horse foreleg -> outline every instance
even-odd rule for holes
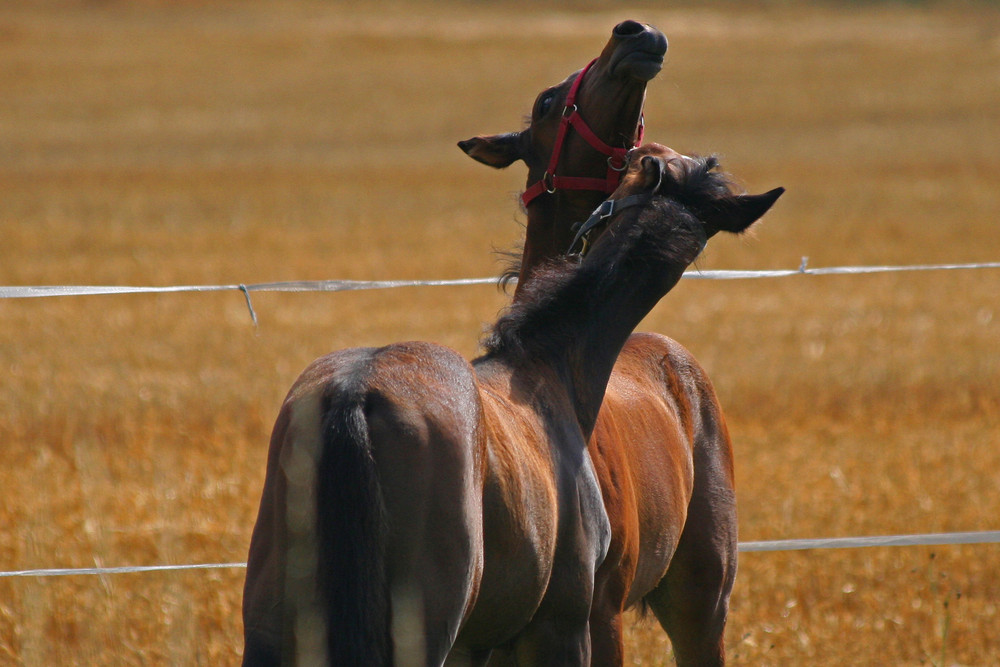
[[[550,581],[547,595],[532,620],[513,643],[513,653],[518,667],[584,667],[592,664],[590,616],[594,599],[594,576],[595,548],[603,560],[607,547],[607,536],[611,533],[603,513],[592,512],[583,514],[595,519],[588,538],[574,542],[573,557],[557,558]],[[565,524],[574,525],[571,517]],[[586,522],[576,523],[578,529]]]
[[[619,554],[610,554],[599,569],[595,578],[595,592],[590,617],[590,628],[592,655],[592,664],[603,667],[621,667],[624,662],[623,613],[628,584],[635,576],[635,560],[621,558]]]
[[[564,623],[551,619],[537,623],[533,622],[531,627],[515,641],[513,653],[515,664],[521,667],[580,667],[591,665],[591,648],[589,628],[587,624],[577,629],[568,628]]]
[[[737,541],[735,499],[730,488],[728,492],[696,494],[689,507],[689,514],[678,546],[666,575],[657,587],[644,598],[671,639],[677,663],[680,667],[725,665],[724,633],[729,604],[729,598],[735,579],[737,560]]]
[[[612,667],[621,667],[624,662],[623,614],[619,611],[593,609],[590,621],[591,627],[592,665]]]

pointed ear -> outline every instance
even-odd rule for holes
[[[522,147],[522,132],[517,132],[487,136],[478,136],[464,141],[458,142],[458,146],[468,155],[479,162],[495,168],[505,168],[517,160],[525,158]]]
[[[703,221],[712,231],[724,231],[734,233],[742,232],[766,213],[784,192],[784,188],[780,187],[765,193],[757,195],[739,195],[720,199],[704,210]]]
[[[643,156],[640,163],[643,175],[643,189],[650,192],[655,192],[659,190],[662,180],[668,169],[668,165],[663,158],[656,156]]]

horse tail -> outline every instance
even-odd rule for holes
[[[315,447],[309,461],[315,473],[312,498],[304,498],[303,536],[297,551],[293,540],[288,559],[288,582],[298,588],[299,600],[306,600],[306,605],[296,604],[294,638],[299,665],[314,661],[302,659],[308,654],[319,658],[315,663],[352,667],[392,665],[392,644],[390,630],[390,597],[386,561],[387,517],[366,417],[364,392],[338,387],[312,398],[316,401],[312,432],[299,438],[308,450],[311,439]],[[299,571],[307,574],[299,581],[295,581],[296,569],[291,566],[297,558],[306,558]],[[289,504],[290,523],[296,510]],[[314,513],[313,521],[308,520],[310,511]],[[307,575],[316,572],[315,580]]]
[[[318,464],[317,505],[317,532],[319,540],[320,576],[317,584],[325,599],[327,614],[329,663],[335,665],[366,667],[392,664],[392,644],[390,630],[390,596],[385,553],[387,519],[362,396],[350,393],[339,393],[330,399],[323,420],[324,448]]]

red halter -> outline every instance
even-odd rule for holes
[[[575,102],[577,92],[586,74],[598,59],[594,59],[584,68],[573,83],[565,100],[564,108],[552,154],[547,169],[540,180],[525,190],[521,197],[524,207],[543,193],[554,193],[557,189],[578,190],[591,190],[610,194],[617,188],[623,172],[627,165],[626,155],[629,149],[621,148],[614,148],[603,142],[589,127],[580,114]],[[568,130],[572,125],[584,140],[599,152],[607,156],[608,171],[605,178],[559,176],[555,175],[563,144]],[[643,118],[640,113],[638,137],[635,146],[641,145],[644,132]]]

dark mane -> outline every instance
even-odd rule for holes
[[[657,193],[675,200],[697,212],[708,206],[717,199],[735,193],[736,185],[726,173],[718,171],[719,161],[716,155],[702,157],[698,156],[674,162],[681,173],[676,180],[664,179]],[[498,286],[505,291],[511,283],[517,279],[521,271],[524,243],[524,239],[519,243],[507,250],[494,248],[494,252],[504,263],[505,267],[498,280]]]
[[[510,284],[517,280],[521,269],[524,241],[508,250],[494,248],[494,254],[500,258],[505,268],[499,277],[497,283],[499,288],[506,292]]]
[[[521,269],[525,241],[523,234],[521,241],[506,249],[493,247],[493,252],[500,260],[504,268],[496,283],[505,293],[511,283],[516,283]],[[520,215],[526,215],[527,211],[522,202],[521,197],[522,191],[515,197]],[[527,225],[515,216],[515,221],[526,234]],[[530,123],[530,115],[527,119]]]
[[[728,174],[717,170],[719,163],[717,155],[698,156],[672,161],[671,166],[680,172],[675,178],[664,178],[657,193],[676,201],[698,214],[707,206],[712,206],[714,202],[734,194],[738,188]]]
[[[507,307],[482,342],[487,355],[498,355],[513,352],[520,353],[525,350],[529,333],[543,327],[548,329],[551,322],[566,321],[562,314],[580,307],[580,299],[588,296],[578,289],[575,297],[570,286],[580,267],[579,257],[564,257],[551,260],[535,271],[531,278],[522,288],[523,299]],[[501,285],[517,277],[517,273],[507,273],[501,279]]]
[[[680,160],[676,165],[676,177],[664,179],[655,195],[638,216],[638,222],[620,230],[618,225],[610,232],[616,239],[601,252],[593,251],[583,263],[578,256],[565,256],[552,260],[535,271],[521,290],[521,299],[508,307],[496,322],[483,341],[487,355],[558,352],[574,335],[581,313],[588,311],[588,304],[608,297],[621,274],[641,277],[648,273],[647,267],[662,261],[690,263],[695,258],[686,256],[702,245],[705,235],[696,219],[719,198],[730,195],[734,189],[731,180],[724,172],[716,171],[718,160],[712,156]],[[665,224],[664,220],[674,220],[675,224]]]

